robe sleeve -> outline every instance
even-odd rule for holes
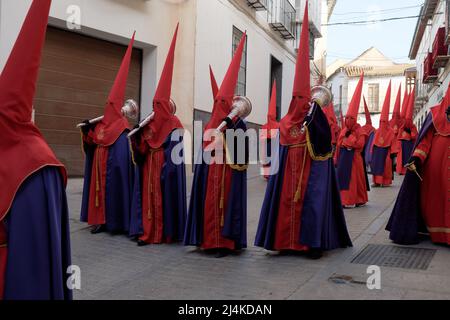
[[[430,150],[433,137],[435,131],[434,129],[428,131],[422,140],[415,149],[413,155],[414,156],[419,158],[422,162],[423,163],[426,159],[428,156]]]
[[[142,137],[142,129],[141,132],[139,132],[130,138],[133,157],[134,161],[139,164],[141,164],[149,152],[149,147],[145,140]]]
[[[364,147],[365,142],[365,138],[364,135],[363,135],[358,132],[353,132],[348,138],[344,138],[343,143],[344,147],[350,148],[358,150],[362,150]]]

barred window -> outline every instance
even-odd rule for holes
[[[241,62],[236,91],[236,95],[246,96],[246,86],[247,74],[246,76],[247,68],[247,45],[248,37],[247,39],[244,48],[243,54]],[[234,26],[233,27],[232,52],[233,56],[235,53],[244,34],[243,32]]]
[[[379,84],[369,84],[368,89],[368,102],[369,106],[368,106],[371,112],[378,112],[380,108],[379,107]]]

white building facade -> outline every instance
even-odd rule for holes
[[[379,123],[380,115],[390,82],[392,83],[391,92],[391,96],[390,113],[392,114],[399,87],[402,86],[402,101],[405,88],[411,91],[411,85],[409,85],[405,75],[405,71],[414,66],[410,64],[398,64],[386,57],[377,49],[372,47],[350,62],[345,61],[341,61],[339,65],[332,66],[328,80],[328,84],[331,88],[333,95],[333,101],[337,115],[342,111],[343,115],[345,116],[359,80],[361,73],[364,72],[364,83],[362,93],[367,102],[369,110],[372,115],[372,120],[374,127],[378,127]],[[364,105],[361,99],[360,110],[359,123],[365,124]]]
[[[278,99],[279,118],[286,113],[291,99],[299,32],[302,21],[304,1],[298,0],[144,0],[122,1],[96,0],[52,0],[48,32],[40,75],[36,103],[36,122],[56,154],[68,166],[70,175],[81,175],[83,161],[79,146],[79,133],[75,128],[76,123],[90,117],[101,114],[104,102],[131,35],[136,31],[135,50],[127,95],[139,101],[141,106],[141,118],[150,113],[154,92],[176,24],[180,23],[176,53],[172,95],[177,105],[177,114],[186,129],[192,130],[194,120],[208,120],[213,104],[210,86],[209,69],[210,64],[220,85],[233,54],[234,46],[245,31],[248,37],[245,56],[241,65],[238,88],[238,93],[246,95],[253,102],[253,111],[248,120],[250,125],[257,126],[265,123],[272,82],[276,80],[279,88]],[[4,65],[32,0],[0,0],[0,69]],[[326,44],[322,38],[321,24],[324,16],[329,17],[336,0],[310,0],[312,47],[318,46],[311,63],[312,79],[319,79],[324,72],[323,66],[316,66],[315,61],[321,62],[326,53]]]
[[[417,76],[415,122],[418,127],[421,127],[428,114],[430,108],[440,103],[444,96],[450,83],[449,45],[450,41],[449,25],[450,1],[446,0],[426,0],[421,10],[421,18],[418,19],[409,55],[410,59],[416,60]]]

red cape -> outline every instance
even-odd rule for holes
[[[32,106],[32,101],[34,97],[37,77],[41,59],[41,52],[44,41],[51,1],[42,0],[33,1],[18,38],[0,77],[0,126],[2,130],[2,137],[0,141],[0,149],[2,153],[2,158],[0,162],[0,180],[2,184],[2,192],[0,192],[0,221],[4,219],[10,208],[17,192],[23,182],[34,173],[47,166],[53,166],[60,167],[65,181],[67,180],[64,166],[59,162],[36,126],[31,122]]]

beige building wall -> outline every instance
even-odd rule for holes
[[[192,124],[193,96],[194,52],[195,34],[196,4],[197,0],[192,0],[172,2],[163,0],[141,1],[135,0],[131,1],[121,0],[116,1],[104,0],[53,0],[50,15],[49,25],[66,28],[66,20],[72,13],[67,11],[74,5],[79,6],[81,15],[81,29],[76,31],[97,38],[123,44],[127,44],[134,30],[136,30],[136,47],[143,49],[143,68],[141,97],[142,116],[150,113],[156,85],[163,67],[172,36],[178,20],[180,24],[176,55],[176,60],[172,93],[178,107],[177,113],[184,125]],[[32,0],[0,0],[0,66],[2,69],[22,24]]]

